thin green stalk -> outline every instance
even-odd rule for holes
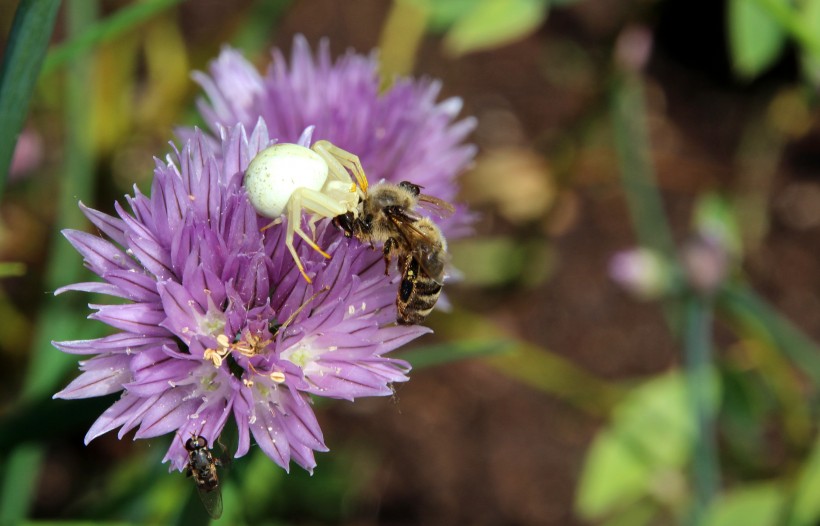
[[[693,502],[689,517],[691,526],[699,526],[704,523],[705,516],[718,491],[720,478],[718,457],[715,439],[714,404],[715,400],[712,358],[711,330],[713,319],[712,299],[692,294],[685,303],[684,349],[687,391],[691,406],[695,432],[693,447],[692,480],[693,490]]]
[[[0,69],[0,144],[0,198],[4,188],[19,133],[23,126],[28,110],[31,97],[54,25],[60,4],[60,0],[21,0],[16,12]]]
[[[646,126],[647,116],[641,79],[637,73],[623,69],[616,74],[610,93],[610,111],[621,182],[633,226],[636,232],[639,245],[656,251],[668,261],[673,261],[677,258],[675,243],[667,220],[661,195],[658,188],[650,155],[651,147]],[[679,332],[681,319],[680,306],[675,298],[668,298],[662,303],[667,324],[675,335]]]
[[[633,224],[641,245],[652,249],[671,259],[675,257],[675,246],[655,177],[650,157],[651,147],[646,126],[647,118],[641,81],[639,76],[631,72],[623,71],[616,77],[611,94],[611,114],[615,145],[622,184]]]
[[[744,284],[730,283],[723,287],[718,296],[718,307],[739,328],[739,332],[758,338],[779,350],[812,381],[815,386],[820,386],[820,346],[803,333],[790,321],[778,312],[754,291]]]
[[[67,124],[66,167],[58,213],[60,226],[80,226],[82,219],[76,208],[76,196],[88,197],[91,192],[92,173],[88,147],[88,128],[82,117],[87,114],[88,102],[89,64],[85,61],[78,61],[70,73],[66,114]],[[44,303],[34,335],[32,356],[20,399],[25,401],[48,396],[70,362],[70,357],[64,357],[49,345],[52,337],[76,337],[75,331],[55,332],[55,328],[72,327],[77,313],[67,305],[59,306],[49,297]],[[8,457],[2,491],[0,493],[0,509],[4,512],[2,524],[19,524],[26,517],[33,498],[44,455],[44,446],[39,443],[25,443],[12,449]],[[71,281],[77,281],[81,271],[80,264],[66,263],[77,257],[60,245],[69,245],[55,231],[45,285],[52,289]],[[79,32],[96,16],[97,4],[96,0],[71,0],[66,13],[69,33]],[[48,422],[41,422],[41,437],[47,432]]]
[[[244,22],[231,39],[231,46],[240,49],[248,56],[258,56],[269,44],[271,40],[275,36],[281,20],[289,10],[294,0],[258,0],[250,7]]]

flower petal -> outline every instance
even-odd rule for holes
[[[95,438],[122,425],[133,417],[133,411],[143,403],[143,399],[135,396],[124,393],[122,397],[104,412],[93,424],[85,436],[84,441],[86,445]]]
[[[100,277],[109,271],[119,269],[133,269],[137,268],[136,262],[108,241],[82,231],[67,229],[61,232],[83,257],[87,267]]]
[[[168,331],[159,324],[167,317],[160,304],[152,304],[136,303],[134,304],[112,305],[89,305],[92,309],[97,309],[96,313],[91,314],[88,318],[101,321],[111,326],[131,333],[161,337],[169,335]]]
[[[66,388],[54,395],[54,398],[71,399],[87,398],[106,395],[122,390],[124,382],[131,378],[128,366],[129,358],[124,355],[102,355],[80,363],[84,372],[69,384]]]
[[[149,438],[165,434],[174,431],[182,426],[187,420],[189,415],[193,413],[197,405],[197,400],[185,398],[190,394],[187,389],[176,388],[165,391],[143,415],[139,430],[135,433],[135,439]]]
[[[61,342],[52,342],[53,345],[64,352],[75,354],[111,353],[116,352],[131,354],[138,353],[146,349],[154,347],[160,347],[170,341],[166,338],[158,337],[150,337],[124,332],[96,339],[67,341]]]

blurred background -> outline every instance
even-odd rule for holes
[[[190,70],[204,70],[225,42],[237,47],[264,71],[274,45],[289,53],[295,33],[303,33],[312,45],[328,36],[333,55],[380,48],[383,72],[442,79],[442,97],[459,96],[479,124],[471,139],[480,149],[473,168],[462,177],[462,200],[479,214],[474,236],[450,243],[454,263],[464,278],[446,287],[453,309],[428,318],[436,333],[399,352],[417,367],[392,398],[320,404],[317,411],[331,453],[321,454],[313,477],[295,468],[288,476],[257,450],[237,461],[223,474],[224,524],[475,525],[820,525],[820,444],[817,440],[820,316],[820,0],[244,0],[232,2],[209,0],[4,0],[0,6],[4,67],[0,84],[0,182],[0,460],[0,524],[196,524],[207,519],[188,479],[159,463],[170,438],[133,442],[110,433],[84,447],[84,432],[112,400],[52,401],[51,396],[77,374],[77,358],[59,353],[49,341],[98,337],[105,328],[84,318],[89,298],[77,293],[53,298],[56,287],[90,278],[59,229],[88,227],[76,205],[78,200],[107,213],[135,184],[147,191],[156,156],[164,157],[175,126],[199,124]],[[32,25],[10,37],[15,13]],[[36,51],[48,47],[40,69]]]

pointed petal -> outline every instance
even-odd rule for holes
[[[68,291],[77,291],[108,295],[125,299],[129,299],[128,295],[115,285],[109,283],[95,282],[84,282],[82,283],[76,283],[64,286],[55,290],[54,295],[58,295]]]
[[[122,251],[109,242],[99,237],[81,231],[66,229],[61,232],[83,257],[87,267],[95,273],[101,276],[110,270],[138,268],[136,263]]]
[[[82,368],[85,372],[70,383],[66,388],[54,395],[54,398],[71,399],[87,398],[107,395],[123,389],[123,382],[130,380],[130,372],[128,368],[130,357],[120,354],[116,355],[104,355],[82,362]]]
[[[133,412],[140,404],[143,400],[138,397],[130,395],[126,391],[121,398],[105,411],[93,424],[85,436],[84,441],[86,445],[92,440],[97,437],[120,426],[127,421],[133,416]]]
[[[88,207],[80,201],[79,205],[83,213],[91,223],[115,242],[121,246],[125,246],[126,241],[124,233],[125,223],[120,219],[109,215]]]
[[[101,321],[113,327],[132,333],[148,336],[165,337],[169,336],[168,330],[159,325],[164,321],[166,316],[161,305],[156,304],[134,303],[135,304],[112,305],[89,305],[92,309],[97,309],[97,313],[92,313],[88,318]]]
[[[289,472],[290,452],[290,446],[287,438],[287,434],[283,429],[280,421],[282,414],[275,414],[272,410],[268,411],[257,408],[257,420],[250,424],[250,428],[256,442],[264,453],[287,472]]]
[[[154,278],[141,272],[131,270],[127,271],[120,270],[116,270],[107,273],[104,277],[109,283],[117,286],[128,299],[137,302],[159,302],[159,297],[157,291],[157,283]]]
[[[135,433],[135,439],[150,438],[171,432],[181,427],[187,422],[188,416],[196,410],[197,400],[191,399],[185,399],[189,393],[187,389],[169,389],[158,398],[148,411],[143,415],[139,430]]]
[[[147,336],[123,332],[100,338],[94,339],[57,342],[51,342],[54,346],[64,352],[74,354],[91,354],[116,352],[129,354],[138,353],[146,349],[154,347],[160,347],[170,341],[168,338],[156,337],[145,337]]]

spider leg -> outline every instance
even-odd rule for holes
[[[304,279],[309,283],[312,283],[312,281],[305,271],[302,263],[293,245],[293,236],[301,220],[301,206],[294,206],[294,193],[288,203],[289,217],[285,239],[285,244]]]
[[[358,186],[365,195],[368,189],[368,181],[365,174],[358,156],[355,155],[334,145],[328,141],[319,140],[310,148],[321,156],[327,163],[330,170],[329,173],[337,179],[343,181],[349,180],[350,176],[347,170],[352,173]]]
[[[302,228],[302,212],[305,211],[313,215],[308,222],[309,228],[315,234],[315,222],[322,218],[333,218],[348,212],[344,204],[322,192],[308,188],[303,187],[297,189],[291,196],[286,207],[288,215],[288,221],[286,237],[286,245],[304,278],[311,283],[293,246],[293,238],[294,234],[298,235],[311,247],[328,260],[331,256],[321,249],[315,242]]]
[[[282,217],[280,216],[279,218],[275,219],[260,229],[260,231],[264,231],[272,227],[282,223],[283,221]]]

